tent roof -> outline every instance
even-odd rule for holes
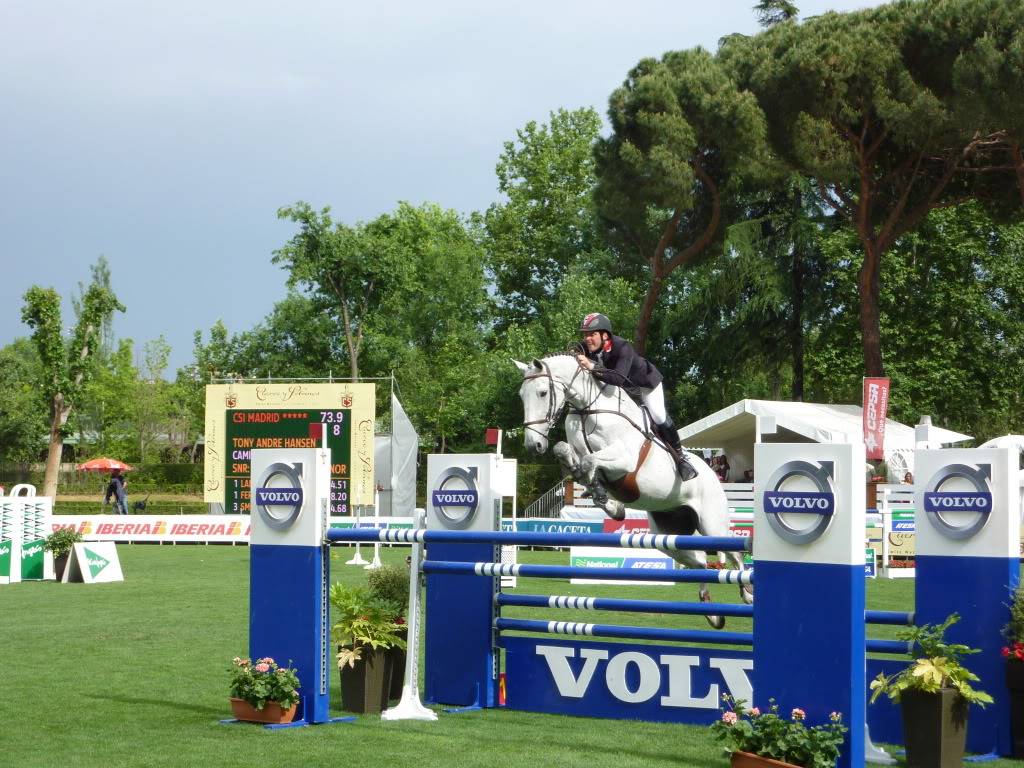
[[[680,437],[683,444],[691,446],[719,446],[740,441],[755,439],[757,417],[774,417],[777,428],[787,430],[819,443],[857,442],[863,439],[862,408],[857,405],[840,405],[744,399],[680,429]],[[911,449],[915,447],[915,428],[887,418],[885,435],[886,453],[899,448]],[[929,435],[930,441],[946,445],[972,440],[970,436],[932,425]]]

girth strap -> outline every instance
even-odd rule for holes
[[[620,479],[606,483],[609,492],[620,502],[627,503],[635,501],[641,496],[637,483],[637,475],[649,454],[653,440],[647,438],[641,448],[635,469]]]

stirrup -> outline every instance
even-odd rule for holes
[[[697,477],[698,473],[688,461],[683,457],[681,456],[676,459],[676,467],[679,475],[683,482],[689,481]]]

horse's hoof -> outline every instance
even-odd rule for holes
[[[712,628],[718,630],[723,629],[725,625],[725,619],[723,616],[713,615],[709,615],[705,617]]]
[[[753,586],[744,584],[740,586],[740,596],[744,603],[748,605],[752,605],[754,600]]]
[[[615,505],[612,505],[610,509],[606,507],[605,509],[606,513],[612,520],[619,521],[623,521],[626,517],[625,507],[620,504]]]

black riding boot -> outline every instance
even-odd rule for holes
[[[670,417],[662,424],[657,426],[658,433],[670,448],[671,448],[675,458],[678,472],[683,481],[689,481],[696,477],[697,473],[688,460],[684,451],[681,446],[678,434]]]

